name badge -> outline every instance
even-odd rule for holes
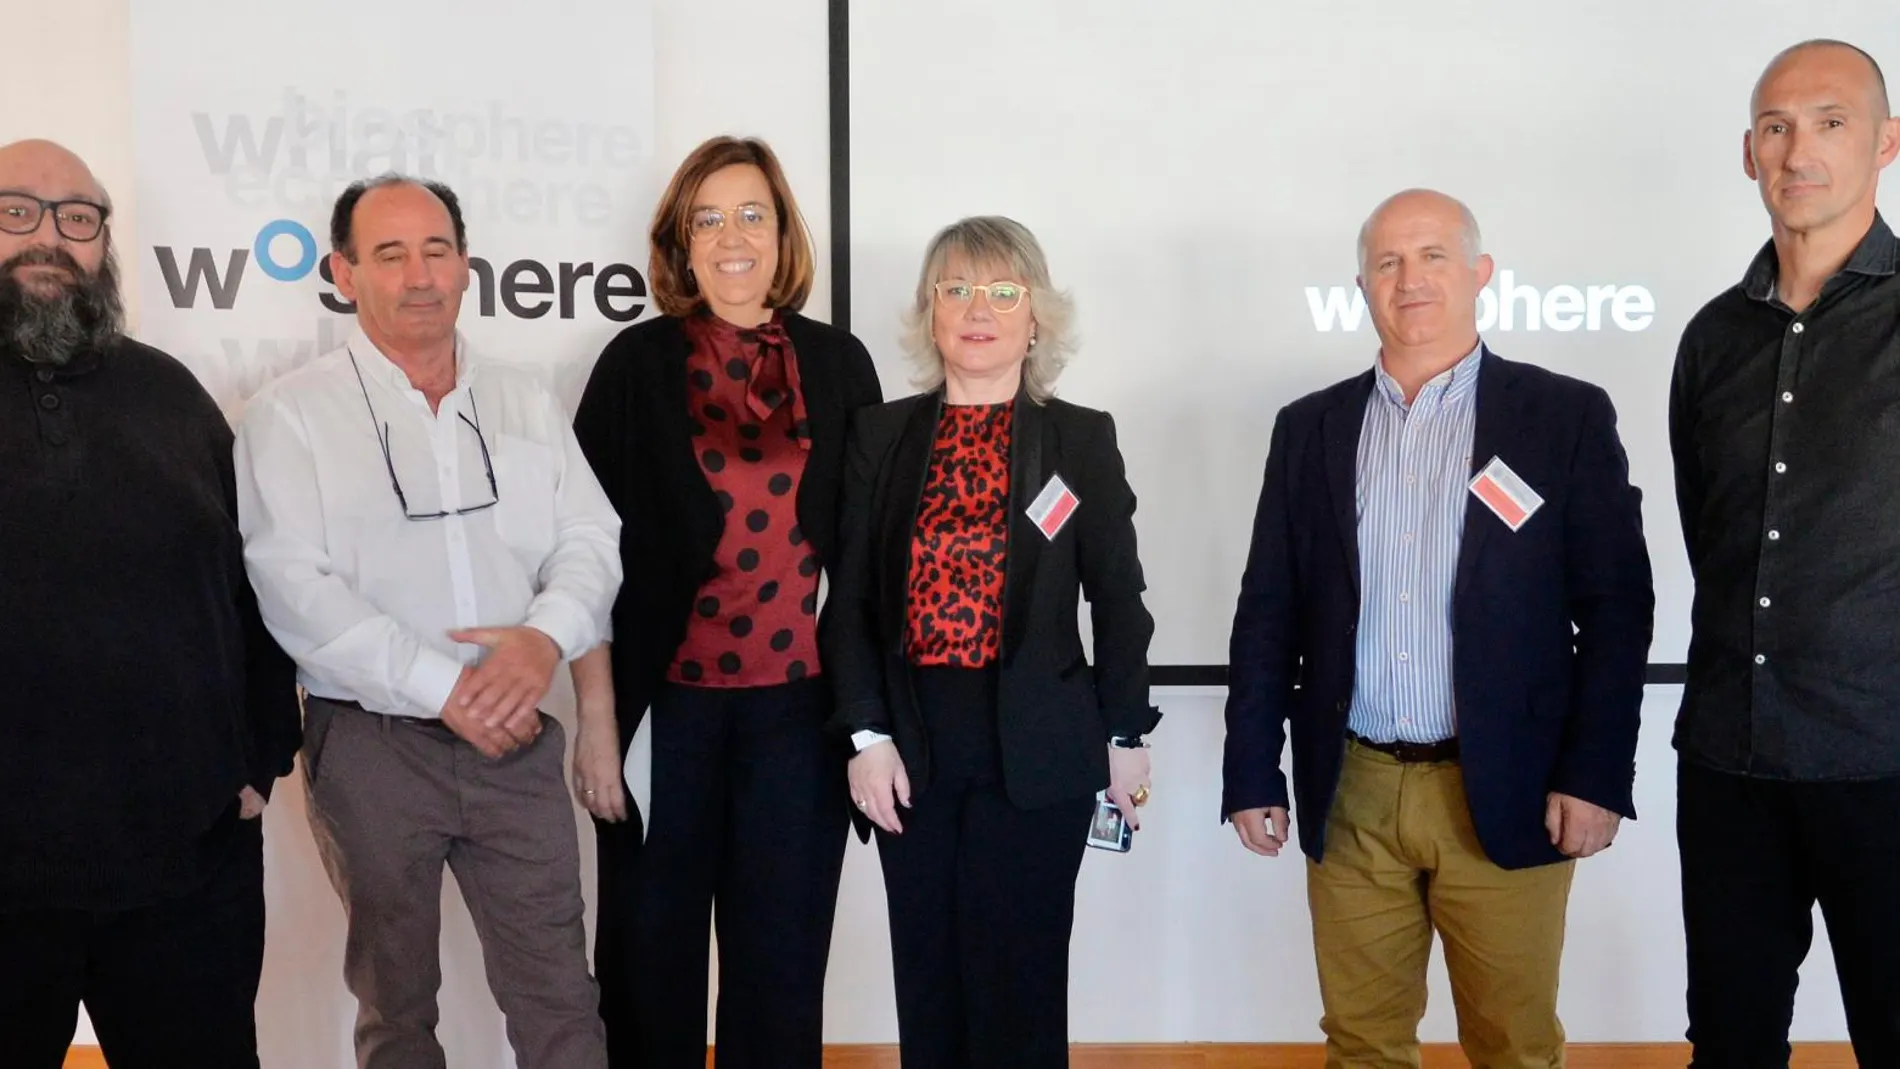
[[[1079,505],[1079,500],[1059,475],[1055,475],[1026,509],[1026,514],[1047,539],[1053,540],[1073,515]]]
[[[1500,458],[1494,457],[1469,484],[1469,490],[1514,532],[1520,529],[1545,501]]]

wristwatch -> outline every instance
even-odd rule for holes
[[[1110,739],[1110,745],[1119,748],[1138,749],[1148,746],[1141,735],[1132,736],[1115,736]]]

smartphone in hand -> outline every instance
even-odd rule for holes
[[[1090,826],[1086,843],[1090,847],[1124,853],[1131,849],[1133,833],[1118,806],[1108,799],[1105,791],[1099,791],[1096,796],[1097,804]]]

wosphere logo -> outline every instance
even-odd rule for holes
[[[597,315],[611,322],[633,322],[646,310],[647,281],[636,268],[626,263],[558,262],[551,264],[529,258],[515,260],[498,269],[483,257],[470,256],[471,284],[479,315],[491,318],[501,314],[532,321],[554,313],[562,320],[573,320],[589,297]],[[157,245],[152,249],[174,308],[197,309],[202,293],[216,310],[233,309],[251,263],[270,279],[287,284],[301,281],[314,270],[331,289],[318,293],[322,307],[339,314],[355,314],[355,305],[334,292],[335,277],[311,230],[293,219],[277,219],[261,227],[250,249],[229,249],[220,265],[218,251],[207,247],[190,248],[181,267],[177,248]]]
[[[1519,285],[1512,270],[1500,270],[1493,285],[1480,290],[1477,305],[1479,331],[1602,331],[1608,324],[1624,332],[1641,332],[1652,325],[1657,307],[1653,293],[1642,285],[1554,285],[1543,291],[1532,285]],[[1357,287],[1335,286],[1325,288],[1308,286],[1304,292],[1316,332],[1357,331],[1365,325],[1367,307],[1364,295]]]

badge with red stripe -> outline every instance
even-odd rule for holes
[[[1520,529],[1545,501],[1498,457],[1494,457],[1469,484],[1470,491],[1514,532]]]
[[[1058,474],[1051,479],[1026,510],[1026,514],[1047,539],[1053,540],[1074,513],[1080,501]]]

